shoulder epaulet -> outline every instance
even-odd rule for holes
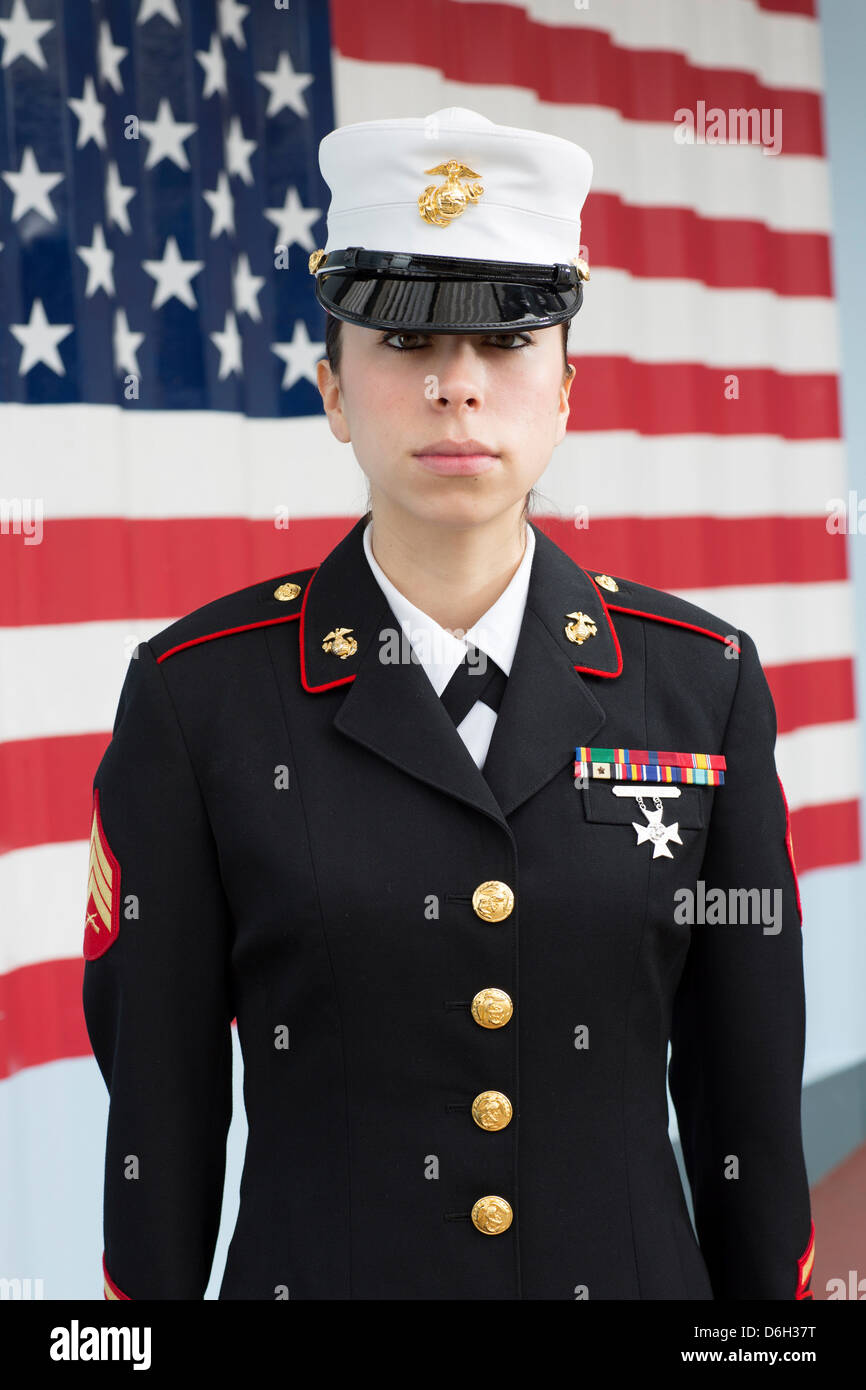
[[[217,638],[228,637],[250,630],[299,618],[307,587],[317,567],[312,566],[258,582],[217,598],[194,610],[167,626],[147,641],[158,663],[182,651]]]
[[[716,614],[672,593],[628,579],[603,573],[597,574],[588,568],[588,572],[601,591],[606,606],[614,614],[627,614],[633,617],[665,623],[733,644],[739,650],[737,626]]]

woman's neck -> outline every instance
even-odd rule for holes
[[[393,515],[388,508],[377,506],[369,523],[372,554],[387,577],[408,600],[448,631],[465,631],[474,625],[504,592],[525,554],[526,529],[521,515],[515,524],[512,512],[496,518],[488,524],[456,527]]]

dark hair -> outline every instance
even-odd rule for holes
[[[341,331],[342,320],[326,310],[325,350],[330,369],[334,376],[339,376],[342,346]],[[569,373],[567,343],[570,320],[564,320],[561,325],[562,333],[562,343],[564,363],[563,376],[567,377]],[[522,516],[525,521],[529,509],[530,501],[534,499],[535,489],[530,489],[525,500]],[[369,508],[366,514],[370,514]]]

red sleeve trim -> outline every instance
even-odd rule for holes
[[[104,1276],[104,1298],[107,1300],[119,1300],[132,1301],[129,1296],[122,1292],[109,1275],[105,1261],[105,1255],[103,1251],[102,1261]]]
[[[810,1220],[810,1237],[804,1253],[798,1260],[798,1279],[795,1299],[800,1300],[814,1298],[814,1294],[807,1288],[811,1277],[814,1260],[815,1237],[814,1222]]]
[[[785,808],[786,823],[785,834],[785,843],[794,879],[798,912],[801,928],[803,918],[799,886],[793,848],[789,809],[781,779],[777,772],[777,777]]]

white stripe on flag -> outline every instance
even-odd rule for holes
[[[175,619],[158,617],[137,621],[76,623],[0,628],[0,687],[4,692],[0,708],[0,741],[108,732],[112,729],[118,700],[131,655],[137,643],[154,635]]]
[[[862,791],[859,721],[853,720],[804,727],[778,735],[776,745],[776,765],[784,786],[786,799],[792,812],[803,807],[859,799]]]
[[[0,899],[3,903],[4,928],[0,936],[0,975],[21,967],[58,959],[81,957],[82,951],[88,886],[89,840],[76,840],[34,846],[0,855]]]
[[[588,105],[546,103],[526,89],[512,85],[477,85],[444,80],[436,69],[400,64],[355,61],[334,55],[340,103],[338,125],[381,118],[382,111],[431,111],[453,104],[479,109],[495,123],[540,130],[574,141],[592,152],[594,168],[592,187],[583,220],[583,241],[588,245],[592,261],[592,193],[607,192],[635,205],[685,208],[721,220],[744,218],[782,230],[830,233],[832,226],[828,167],[825,158],[795,155],[766,156],[759,145],[682,145],[674,140],[674,124],[627,120],[611,109]]]
[[[851,581],[796,584],[769,584],[674,590],[682,597],[713,613],[724,615],[725,620],[748,632],[754,640],[762,666],[853,656],[855,648],[853,612],[854,595]]]
[[[837,305],[828,297],[779,295],[771,291],[708,287],[692,280],[639,277],[620,270],[602,268],[594,271],[570,334],[569,349],[573,356],[611,356],[652,363],[701,363],[728,372],[757,367],[792,373],[836,373],[839,369]]]
[[[247,418],[239,414],[219,411],[121,411],[114,405],[58,405],[39,407],[0,404],[0,435],[3,457],[0,467],[0,498],[41,498],[45,519],[65,517],[223,517],[274,518],[278,507],[288,508],[290,517],[359,516],[366,509],[366,484],[351,447],[336,440],[324,415],[279,419]]]
[[[827,516],[830,500],[849,501],[845,443],[835,440],[786,441],[770,435],[741,436],[691,435],[640,436],[629,430],[568,432],[555,451],[537,486],[543,491],[543,513],[573,518],[577,506],[589,507],[588,545],[594,519],[621,517],[694,517]],[[580,421],[580,375],[571,390],[573,419]]]

